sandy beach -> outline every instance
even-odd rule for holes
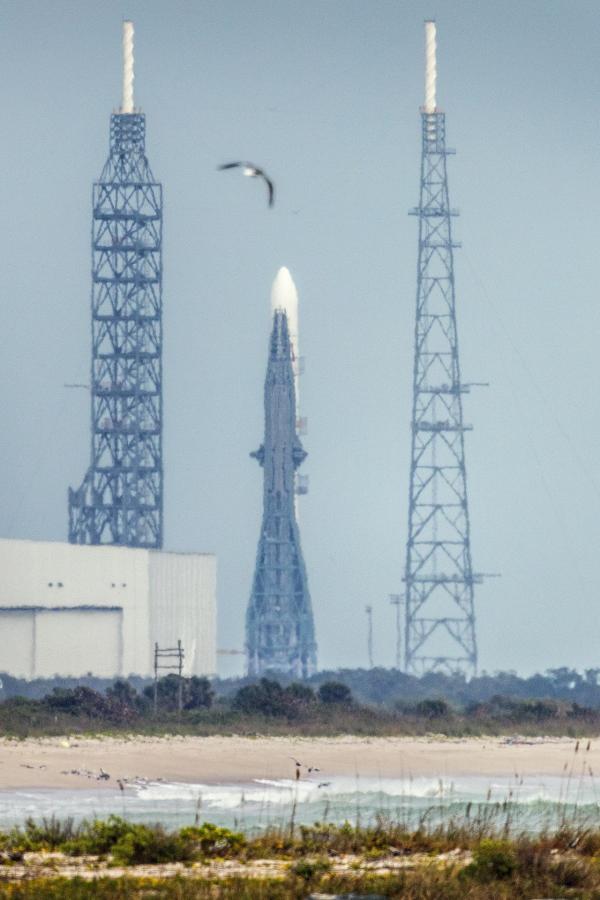
[[[190,783],[235,783],[264,778],[291,778],[295,771],[293,756],[305,765],[318,767],[323,776],[351,776],[391,778],[428,776],[455,777],[474,775],[487,777],[536,776],[562,776],[565,766],[579,768],[583,760],[595,771],[600,771],[600,741],[581,741],[576,755],[576,741],[571,738],[479,738],[457,739],[437,737],[409,738],[361,738],[348,736],[336,738],[242,737],[133,737],[127,738],[55,738],[0,741],[0,789],[39,788],[90,788],[90,778],[104,769],[111,779],[94,781],[95,786],[115,791],[118,778],[135,778]]]

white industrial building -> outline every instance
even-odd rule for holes
[[[78,677],[90,673],[102,677],[153,674],[154,646],[173,647],[181,639],[185,655],[184,675],[213,675],[216,671],[216,560],[214,555],[173,553],[133,548],[0,539],[0,671],[27,679],[57,675]]]

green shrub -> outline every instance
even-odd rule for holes
[[[211,707],[214,699],[214,692],[207,677],[193,676],[184,680],[184,709],[189,710],[203,708],[207,709]]]
[[[416,715],[431,719],[445,717],[449,715],[451,711],[449,705],[445,700],[441,699],[429,698],[431,699],[425,699],[416,704],[415,709]]]
[[[176,833],[167,833],[161,825],[148,826],[141,824],[130,824],[128,830],[114,845],[112,849],[112,856],[115,862],[125,865],[156,864],[190,860],[193,855],[193,849],[187,841],[181,839],[180,835]]]
[[[321,703],[328,705],[333,704],[347,706],[353,704],[353,697],[350,688],[346,685],[340,682],[332,681],[322,683],[318,690],[318,697]]]
[[[115,680],[113,684],[106,689],[106,695],[114,711],[114,717],[123,722],[133,719],[141,712],[142,712],[147,701],[137,693],[136,689],[130,682],[125,679],[120,678]]]
[[[76,716],[87,716],[91,718],[110,718],[114,713],[114,708],[109,698],[102,694],[84,685],[80,685],[72,689],[55,687],[50,694],[43,698],[40,704],[53,712],[61,712]]]
[[[135,826],[116,815],[112,815],[106,820],[95,820],[91,822],[84,821],[81,825],[76,836],[65,842],[62,849],[71,856],[88,855],[104,855],[111,852],[112,848]]]
[[[494,695],[487,701],[468,705],[466,711],[468,715],[479,717],[488,716],[497,720],[509,720],[513,722],[541,722],[559,717],[561,712],[561,705],[552,699],[522,699],[501,695]]]
[[[54,850],[61,848],[63,844],[73,838],[76,832],[72,818],[68,818],[63,821],[53,815],[49,818],[43,818],[39,823],[30,818],[27,819],[23,830],[16,828],[10,833],[10,845],[25,851]]]
[[[483,839],[473,852],[473,862],[462,871],[464,875],[482,882],[487,882],[508,879],[513,875],[517,866],[517,860],[511,844],[506,841],[494,839]]]
[[[284,689],[288,700],[292,705],[296,705],[300,710],[305,709],[315,704],[316,700],[315,694],[312,688],[304,684],[295,682]]]
[[[299,831],[301,844],[300,845],[301,852],[308,853],[319,852],[325,850],[335,842],[339,829],[335,824],[317,822],[313,825],[300,825]]]
[[[292,684],[284,688],[277,681],[263,677],[259,682],[247,685],[239,689],[233,697],[232,708],[237,711],[248,714],[259,714],[271,717],[284,717],[290,719],[296,718],[316,699],[312,689],[300,684]]]
[[[204,677],[193,676],[189,678],[180,678],[175,673],[171,673],[159,679],[156,686],[157,690],[157,704],[160,709],[172,712],[178,710],[179,693],[181,688],[182,709],[186,710],[207,709],[211,707],[214,699],[214,693],[209,680]],[[149,685],[144,688],[142,699],[147,703],[153,702],[154,694],[154,685]]]
[[[61,849],[72,856],[85,855],[111,855],[116,862],[126,865],[160,863],[189,860],[194,856],[195,846],[182,832],[167,833],[161,825],[151,826],[129,822],[117,816],[110,816],[106,821],[83,822],[77,834],[63,844]]]
[[[589,718],[593,719],[597,714],[597,710],[594,709],[587,706],[583,706],[574,701],[567,713],[567,718],[582,718],[584,719]]]
[[[226,856],[232,853],[240,851],[246,844],[246,839],[243,834],[231,831],[227,828],[218,826],[207,822],[199,826],[184,827],[179,833],[179,837],[188,847],[193,856]]]
[[[320,877],[331,869],[331,864],[329,860],[325,858],[319,858],[315,859],[302,859],[296,862],[291,868],[292,873],[306,882],[311,882]]]

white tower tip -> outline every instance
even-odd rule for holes
[[[437,74],[436,51],[437,47],[436,40],[436,24],[434,20],[425,20],[425,96],[424,111],[427,113],[432,113],[436,111],[436,86]]]
[[[299,416],[299,384],[298,377],[300,372],[299,353],[299,335],[298,296],[297,290],[289,270],[285,267],[281,267],[278,271],[273,283],[271,293],[271,308],[273,315],[277,309],[286,311],[289,337],[292,351],[297,410]]]
[[[298,302],[298,297],[296,288],[289,270],[285,267],[281,267],[278,271],[273,283],[271,293],[271,307],[273,312],[278,309],[284,309],[288,315],[288,323],[291,328],[290,318],[297,318]]]
[[[133,48],[134,26],[132,21],[123,20],[122,37],[123,59],[123,73],[121,113],[130,114],[134,113],[134,61]]]

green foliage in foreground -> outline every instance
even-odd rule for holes
[[[548,897],[600,899],[600,831],[564,829],[556,833],[532,836],[499,837],[482,821],[463,824],[450,823],[431,830],[406,831],[400,824],[384,820],[369,828],[319,823],[294,829],[273,830],[252,839],[209,823],[168,832],[161,826],[138,825],[113,816],[107,820],[74,825],[71,821],[26,822],[23,828],[1,834],[0,897],[15,900],[75,900],[129,898],[164,900],[277,898],[303,898],[315,893],[369,895],[373,898],[400,897],[415,900],[469,900]],[[55,877],[11,881],[11,867],[19,862],[24,849],[58,849],[73,856],[97,854],[123,866],[181,861],[189,867],[177,877],[141,877],[133,867],[130,876],[110,878],[98,872],[93,880],[60,877],[60,866]],[[284,861],[280,877],[222,877],[200,873],[188,866],[193,862],[225,859],[250,863],[257,859],[278,859]],[[406,868],[386,872],[368,871],[351,866],[340,872],[340,861],[350,853],[365,861],[402,860]],[[470,860],[442,854],[459,849],[472,852]]]
[[[114,815],[105,820],[84,821],[75,827],[72,818],[62,821],[54,817],[38,822],[28,818],[23,827],[0,834],[0,846],[6,861],[17,861],[25,852],[42,851],[60,851],[72,857],[93,855],[103,857],[110,855],[115,862],[124,865],[155,864],[170,862],[185,862],[239,854],[246,848],[246,840],[243,835],[209,823],[168,832],[161,824],[150,825],[135,823]]]
[[[475,847],[473,855],[473,862],[462,871],[463,878],[472,878],[481,882],[490,882],[501,881],[511,878],[518,867],[517,857],[514,849],[509,841],[490,838],[485,838]]]
[[[508,874],[514,869],[515,854],[571,853],[583,858],[600,859],[600,830],[585,825],[574,827],[564,824],[555,831],[536,835],[520,834],[510,835],[510,819],[494,818],[484,806],[481,810],[470,810],[468,817],[449,819],[443,824],[428,826],[425,812],[420,827],[412,830],[401,822],[381,815],[373,824],[363,826],[350,823],[315,822],[311,825],[282,824],[253,835],[246,835],[209,822],[167,831],[162,824],[140,824],[114,815],[77,824],[71,819],[46,818],[38,822],[28,818],[22,826],[0,833],[0,861],[6,864],[8,855],[28,852],[59,851],[72,857],[117,855],[124,864],[156,863],[230,858],[244,861],[268,858],[293,859],[364,854],[373,859],[388,855],[438,854],[459,849],[473,851],[473,871],[489,871],[495,879]],[[123,852],[123,846],[140,847],[140,851]]]
[[[371,900],[382,898],[401,898],[407,900],[512,900],[545,897],[559,897],[565,900],[596,900],[600,895],[600,882],[597,865],[587,862],[577,861],[573,863],[550,863],[533,872],[517,868],[510,876],[484,882],[463,875],[464,871],[451,866],[424,866],[390,875],[355,873],[334,874],[316,869],[306,878],[306,868],[301,869],[302,874],[292,871],[283,879],[244,877],[198,879],[193,877],[157,878],[98,878],[90,882],[79,878],[38,879],[28,882],[0,886],[0,897],[13,900],[126,900],[217,900],[292,900],[313,896],[318,893],[336,896],[367,897]]]

